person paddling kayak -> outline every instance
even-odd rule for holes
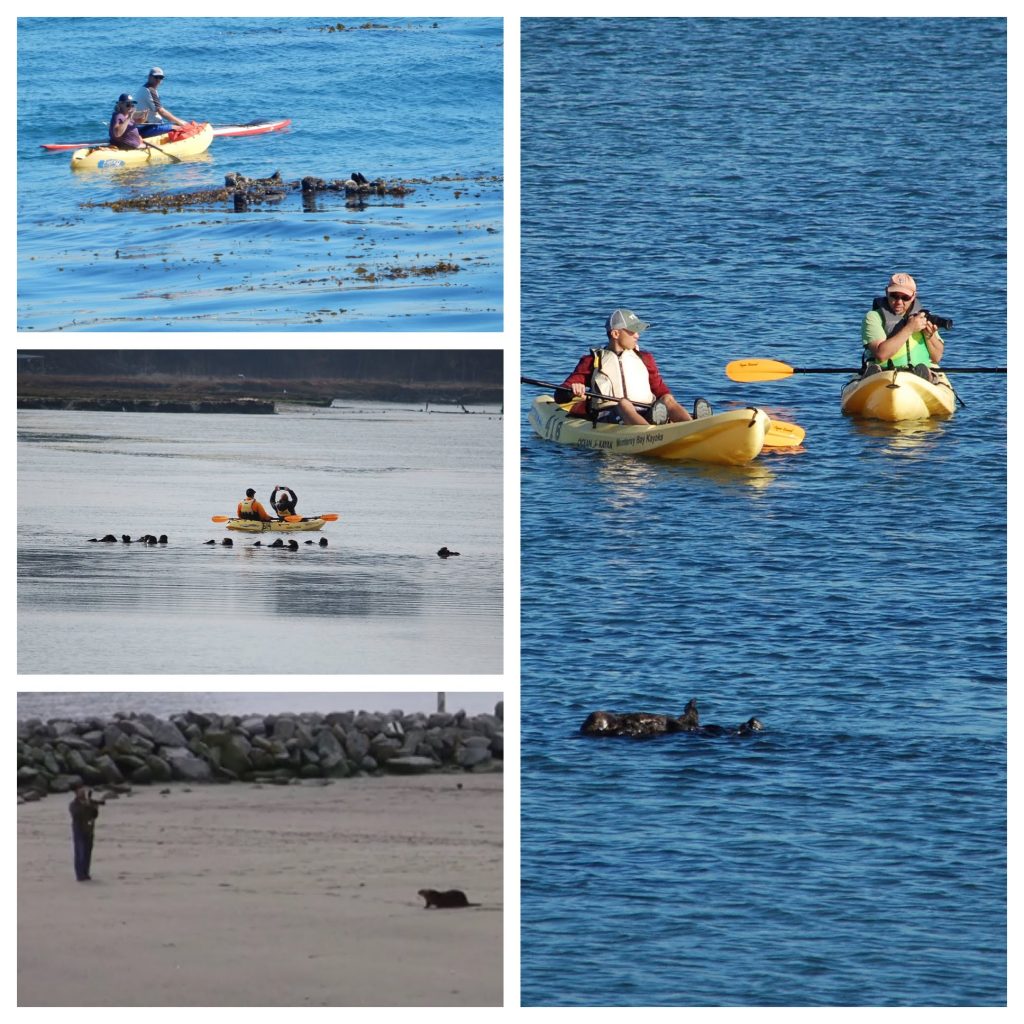
[[[686,421],[694,418],[676,400],[660,375],[653,356],[648,352],[639,350],[639,335],[650,326],[629,309],[616,309],[608,317],[605,324],[607,343],[603,349],[592,349],[589,355],[582,357],[574,370],[555,393],[555,402],[564,403],[574,396],[582,400],[569,409],[572,416],[592,417],[599,421],[641,425],[668,420],[674,422]],[[584,398],[587,390],[609,396],[607,401],[593,400],[593,405]],[[699,398],[694,412],[700,414],[700,403],[708,404]]]
[[[136,102],[130,94],[122,93],[118,98],[112,114],[108,130],[110,143],[118,148],[131,149],[141,149],[146,146],[140,135],[135,117]]]
[[[928,380],[935,379],[931,369],[937,369],[944,352],[944,341],[939,335],[937,325],[931,320],[918,299],[916,282],[908,273],[894,273],[887,284],[885,295],[874,299],[872,309],[865,315],[862,325],[862,339],[865,374],[879,372],[884,369],[912,368],[914,373]]]
[[[168,121],[182,127],[185,123],[164,107],[158,93],[158,88],[162,83],[165,77],[164,73],[160,67],[152,67],[146,81],[140,92],[140,97],[138,106],[139,120],[144,123],[153,123],[159,121]]]
[[[270,497],[270,503],[272,507],[277,513],[279,518],[282,519],[288,515],[297,515],[296,509],[297,497],[296,493],[291,489],[277,484]],[[280,499],[278,496],[279,491],[282,492]]]
[[[237,512],[238,518],[248,520],[258,520],[264,522],[272,521],[272,518],[261,503],[256,499],[254,488],[248,488],[245,493],[245,498],[238,503]]]

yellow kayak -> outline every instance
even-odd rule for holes
[[[318,517],[314,517],[295,522],[273,520],[265,522],[257,520],[247,520],[238,518],[227,520],[226,529],[247,532],[280,532],[313,531],[320,530],[328,520]]]
[[[94,169],[108,169],[168,163],[174,158],[185,159],[199,155],[208,150],[213,138],[213,129],[209,123],[204,123],[198,132],[175,142],[167,140],[176,133],[171,132],[144,140],[160,149],[148,145],[141,149],[124,149],[112,146],[102,146],[75,150],[71,156],[71,166],[73,170]]]
[[[749,463],[761,452],[771,420],[763,410],[751,407],[717,414],[705,418],[677,423],[638,426],[607,423],[594,424],[585,418],[570,416],[556,404],[550,395],[543,395],[534,400],[528,420],[539,436],[545,439],[574,447],[606,451],[612,454],[645,455],[672,460],[684,460],[727,465],[743,465]]]
[[[885,370],[866,377],[854,377],[843,388],[841,394],[841,409],[844,414],[891,422],[952,416],[955,410],[955,396],[947,376],[939,371],[934,371],[936,379],[935,384],[908,370]]]

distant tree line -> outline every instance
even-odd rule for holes
[[[497,350],[297,350],[233,350],[50,350],[19,353],[19,373],[26,372],[82,376],[143,376],[161,374],[201,377],[243,376],[254,379],[342,379],[362,381],[390,381],[403,384],[443,382],[502,386],[502,352]]]

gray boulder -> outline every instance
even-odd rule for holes
[[[430,758],[415,756],[398,756],[388,759],[384,766],[388,772],[398,774],[423,774],[436,769],[439,765]]]
[[[188,749],[181,747],[164,748],[163,756],[171,768],[172,778],[183,781],[209,781],[212,777],[212,768],[207,762],[191,753]]]

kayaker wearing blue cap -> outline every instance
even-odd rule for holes
[[[570,409],[570,416],[592,416],[599,420],[641,425],[668,420],[678,422],[692,419],[690,413],[678,403],[661,377],[653,357],[649,352],[639,350],[639,335],[651,326],[630,310],[621,308],[613,311],[606,320],[607,345],[602,349],[592,349],[589,355],[584,356],[556,393],[555,400],[563,403],[568,400],[567,393],[584,400],[585,391],[596,391],[609,397],[609,401],[591,400],[594,404],[582,400]],[[710,405],[703,399],[697,399],[695,415],[711,415]]]
[[[147,122],[168,121],[180,126],[186,124],[163,106],[157,90],[165,78],[163,70],[159,67],[152,67],[147,79],[140,93],[138,108],[140,119],[143,123]]]
[[[145,145],[140,135],[134,115],[136,102],[130,94],[122,93],[116,102],[109,125],[109,141],[116,147],[130,149],[142,149]]]
[[[911,367],[916,374],[929,380],[933,379],[930,367],[937,368],[944,352],[944,342],[938,333],[937,325],[929,320],[917,296],[917,286],[913,277],[904,273],[894,273],[887,284],[885,296],[874,299],[872,310],[865,315],[862,326],[862,341],[864,348],[865,374],[879,372],[884,368]]]

